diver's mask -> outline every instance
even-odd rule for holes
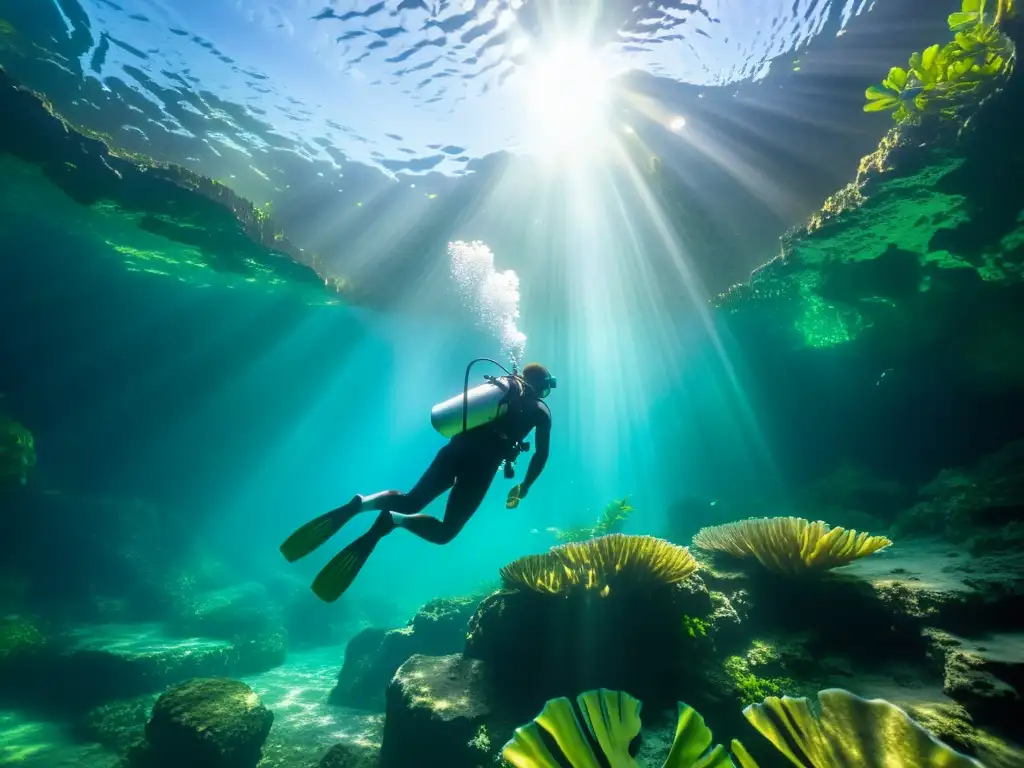
[[[542,399],[546,398],[550,393],[552,389],[557,388],[557,378],[549,375],[544,379],[544,384],[538,394],[538,396]]]

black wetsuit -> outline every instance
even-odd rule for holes
[[[516,447],[535,429],[534,450],[523,483],[528,489],[539,476],[548,458],[552,414],[545,403],[532,395],[524,394],[516,407],[495,421],[457,435],[444,446],[412,490],[388,501],[388,510],[411,516],[403,519],[402,526],[427,541],[444,545],[454,539],[481,504],[503,460],[515,457]],[[435,499],[451,488],[443,520],[419,513]]]

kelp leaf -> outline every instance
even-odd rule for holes
[[[930,72],[934,69],[939,57],[940,46],[938,44],[934,44],[925,50],[922,56],[922,61],[923,69]]]

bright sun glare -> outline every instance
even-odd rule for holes
[[[567,149],[587,148],[603,135],[607,126],[607,112],[609,96],[607,69],[598,56],[585,46],[565,43],[539,56],[531,63],[526,95],[529,105],[529,122],[531,131],[538,139],[543,149],[561,151]]]

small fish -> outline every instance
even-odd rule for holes
[[[893,373],[894,369],[890,368],[884,371],[876,382],[876,386],[880,386],[883,382],[889,375]]]

